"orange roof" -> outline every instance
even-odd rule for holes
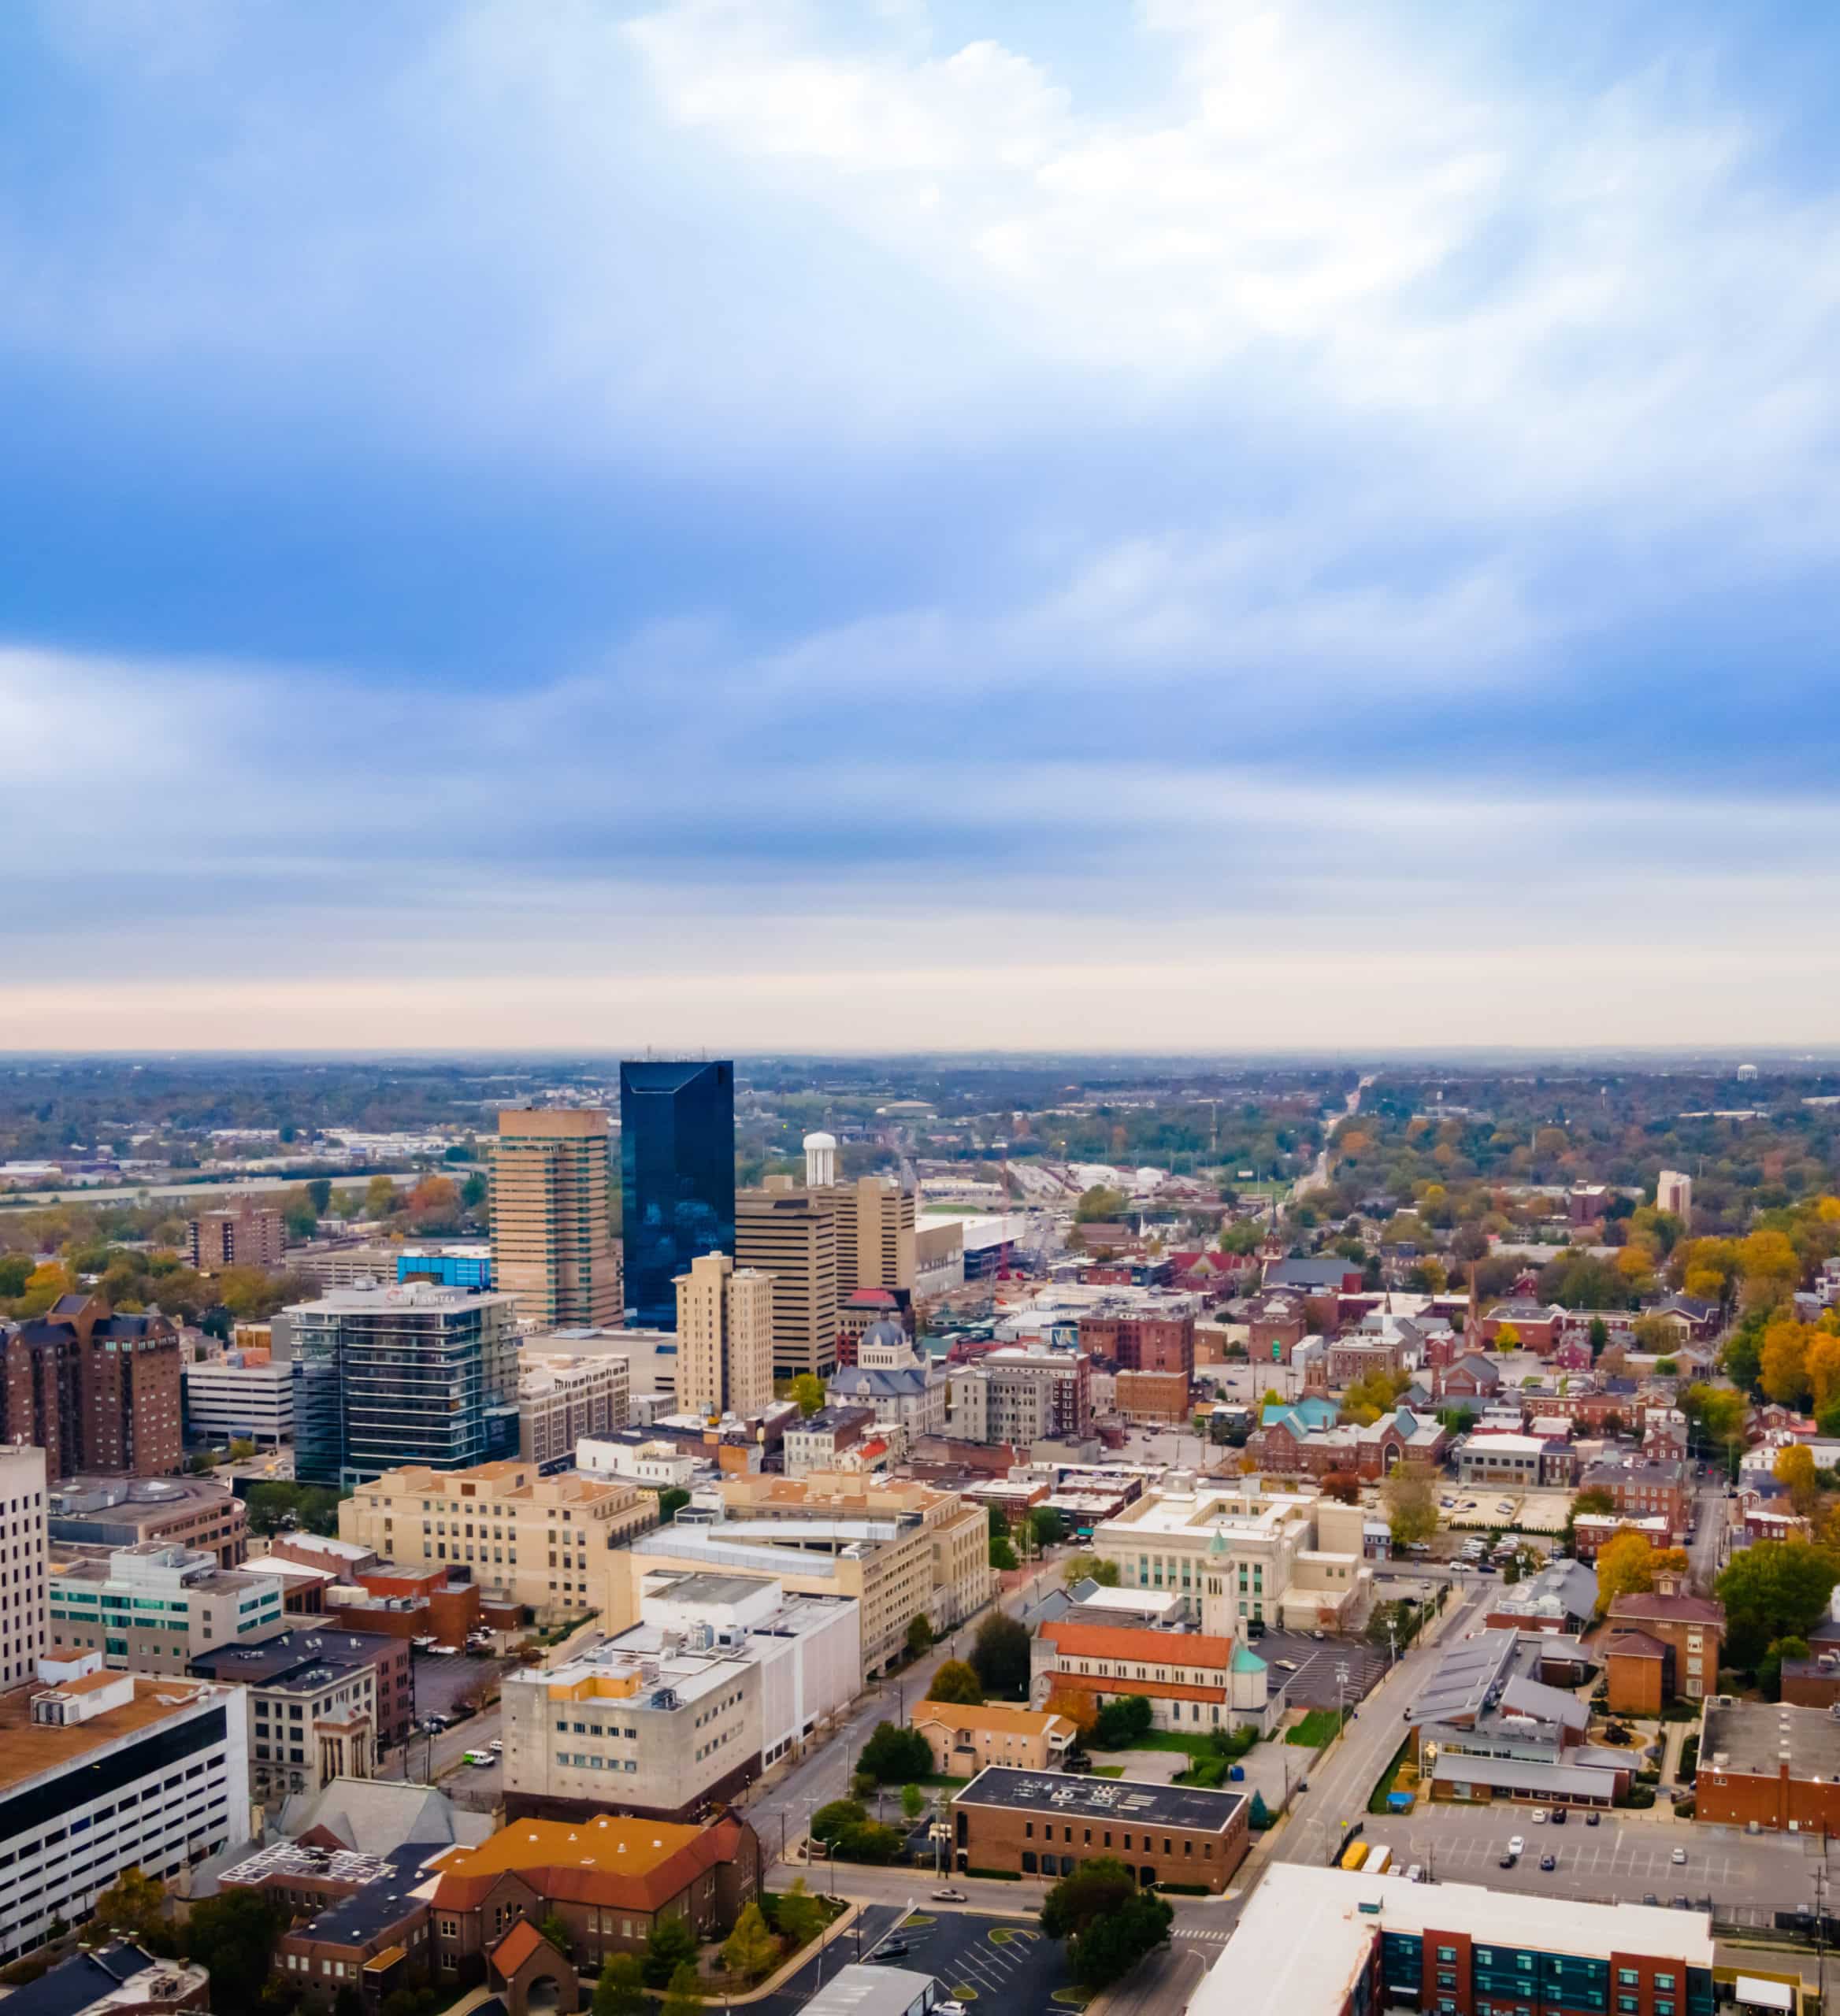
[[[1093,1657],[1164,1666],[1230,1667],[1235,1642],[1230,1638],[1200,1634],[1182,1634],[1138,1628],[1051,1622],[1041,1626],[1039,1636],[1055,1645],[1063,1656]]]
[[[521,1918],[492,1950],[489,1956],[495,1970],[508,1980],[546,1941],[530,1921]]]
[[[992,1703],[975,1707],[927,1700],[917,1706],[910,1719],[915,1728],[935,1722],[955,1727],[1038,1735],[1052,1733],[1055,1724],[1070,1729],[1065,1718],[1044,1710],[1031,1710],[1016,1705]]]
[[[1228,1691],[1224,1688],[1056,1671],[1048,1675],[1050,1695],[1057,1690],[1078,1691],[1108,1695],[1134,1695],[1148,1698],[1225,1703]]]
[[[708,1867],[733,1858],[741,1838],[740,1822],[728,1818],[703,1828],[605,1815],[577,1823],[528,1820],[514,1822],[477,1847],[456,1851],[443,1862],[433,1900],[438,1909],[469,1910],[484,1899],[498,1876],[514,1870],[548,1899],[617,1905],[649,1911],[677,1896]]]

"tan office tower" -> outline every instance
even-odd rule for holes
[[[501,1111],[490,1172],[490,1203],[495,1288],[517,1295],[518,1318],[547,1327],[617,1327],[622,1317],[618,1263],[610,1229],[608,1206],[610,1118],[603,1110],[521,1110]]]
[[[838,1185],[821,1194],[831,1199],[837,1221],[837,1285],[840,1303],[862,1288],[913,1291],[915,1277],[915,1199],[912,1193],[881,1177],[865,1175],[855,1184]]]
[[[766,1273],[773,1278],[772,1366],[775,1378],[808,1373],[826,1380],[835,1369],[838,1301],[837,1230],[834,1211],[826,1193],[794,1188],[786,1177],[770,1178],[764,1188],[737,1192],[736,1210],[736,1259],[739,1266]]]
[[[773,1400],[773,1277],[763,1271],[738,1267],[728,1255],[718,1252],[697,1256],[688,1273],[674,1277],[677,1304],[677,1399],[679,1411],[713,1415],[728,1412],[744,1418],[759,1414]]]

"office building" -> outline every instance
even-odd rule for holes
[[[490,1245],[455,1245],[406,1249],[396,1254],[395,1277],[399,1283],[423,1280],[440,1285],[485,1291],[496,1287]]]
[[[176,1477],[128,1481],[109,1477],[76,1477],[55,1487],[48,1493],[47,1539],[59,1553],[98,1558],[149,1542],[209,1552],[222,1568],[234,1567],[244,1560],[247,1551],[247,1510],[228,1488],[202,1477]]]
[[[293,1440],[293,1372],[291,1362],[230,1350],[217,1357],[181,1366],[182,1393],[187,1435],[195,1442],[225,1443],[234,1438],[247,1438],[260,1446],[276,1446]]]
[[[152,1543],[116,1551],[105,1559],[68,1559],[54,1562],[47,1582],[50,1656],[64,1661],[94,1652],[106,1668],[147,1673],[185,1673],[195,1658],[217,1647],[271,1636],[284,1627],[282,1578],[254,1569],[222,1569],[213,1554]]]
[[[786,1179],[770,1179],[766,1188],[737,1193],[735,1258],[738,1266],[769,1274],[773,1280],[773,1374],[777,1379],[806,1373],[825,1379],[836,1367],[838,1304],[836,1215],[822,1195],[792,1188]]]
[[[1475,2016],[1712,2016],[1714,1947],[1708,1914],[1647,1905],[1593,1903],[1524,1891],[1497,1891],[1461,1882],[1414,1883],[1402,1877],[1276,1862],[1268,1867],[1218,1959],[1189,2003],[1190,2016],[1358,2016],[1398,2007]]]
[[[826,1406],[834,1408],[869,1408],[878,1423],[903,1428],[911,1440],[945,1432],[949,1377],[939,1361],[915,1354],[900,1324],[886,1320],[871,1325],[859,1342],[857,1363],[837,1368],[826,1385]]]
[[[676,1280],[677,1336],[677,1404],[680,1413],[753,1418],[773,1402],[773,1279],[765,1273],[738,1266],[725,1252],[710,1252],[699,1255]]]
[[[655,1926],[666,1916],[680,1918],[703,1941],[722,1937],[762,1888],[762,1845],[746,1820],[727,1813],[701,1826],[600,1813],[581,1826],[556,1821],[520,1819],[478,1845],[443,1856],[432,1889],[435,1973],[442,1983],[468,1985],[486,1979],[487,1957],[516,1926],[557,1919],[567,1929],[569,1960],[589,1973],[614,1954],[642,1952]]]
[[[781,1582],[792,1593],[852,1597],[862,1605],[861,1655],[864,1674],[878,1673],[904,1653],[907,1631],[914,1617],[925,1615],[939,1636],[974,1615],[989,1599],[995,1580],[989,1563],[988,1521],[983,1509],[951,1494],[905,1480],[880,1481],[859,1473],[817,1473],[797,1480],[759,1475],[724,1477],[718,1486],[724,1514],[683,1512],[672,1525],[640,1536],[630,1551],[629,1568],[636,1578],[658,1569],[744,1574]]]
[[[1695,1796],[1695,1820],[1706,1824],[1827,1837],[1840,1828],[1840,1713],[1834,1709],[1739,1700],[1727,1695],[1711,1695],[1704,1706]]]
[[[6,1858],[0,1872],[0,1964],[44,1944],[54,1927],[82,1922],[123,1870],[133,1866],[165,1881],[244,1836],[248,1825],[248,1756],[243,1705],[233,1688],[173,1677],[147,1678],[96,1670],[0,1692],[0,1839]]]
[[[835,1217],[839,1301],[845,1300],[860,1289],[877,1288],[912,1296],[916,1272],[916,1205],[914,1194],[886,1178],[867,1174],[854,1183],[811,1193],[829,1201]]]
[[[958,1870],[991,1870],[1052,1878],[1072,1873],[1081,1863],[1102,1858],[1119,1861],[1144,1885],[1173,1884],[1222,1894],[1245,1856],[1249,1841],[1249,1802],[1237,1792],[1131,1781],[1075,1777],[991,1766],[983,1770],[952,1800],[952,1847]]]
[[[200,1655],[193,1661],[193,1672],[202,1677],[240,1686],[251,1730],[251,1782],[257,1797],[269,1800],[318,1791],[336,1777],[366,1778],[374,1775],[384,1751],[406,1740],[414,1719],[410,1644],[394,1636],[314,1625],[287,1630],[257,1643],[223,1646]]]
[[[287,1310],[295,1341],[294,1405],[297,1476],[303,1480],[345,1486],[408,1463],[455,1470],[507,1455],[517,1447],[516,1343],[513,1297],[412,1283],[399,1286],[344,1288]]]
[[[1146,1495],[1094,1529],[1092,1544],[1101,1558],[1115,1562],[1124,1588],[1177,1591],[1199,1606],[1204,1631],[1219,1637],[1245,1637],[1248,1621],[1298,1629],[1345,1628],[1364,1619],[1372,1591],[1372,1573],[1365,1562],[1363,1510],[1322,1498],[1264,1491],[1256,1477],[1236,1483]]]
[[[621,1066],[621,1140],[625,1298],[629,1319],[639,1325],[670,1330],[677,1323],[676,1280],[699,1255],[714,1252],[733,1257],[736,1247],[736,1189],[734,1172],[733,1066],[729,1062],[707,1060],[627,1062]]]
[[[1681,1172],[1664,1169],[1660,1172],[1657,1181],[1656,1210],[1676,1216],[1690,1231],[1691,1228],[1693,1184],[1691,1176]]]
[[[243,1198],[229,1209],[204,1213],[190,1221],[187,1229],[187,1253],[191,1265],[202,1273],[214,1273],[232,1266],[273,1269],[281,1266],[284,1242],[285,1222],[281,1213],[262,1208]]]
[[[32,1679],[47,1647],[47,1493],[45,1452],[35,1447],[0,1447],[0,1547],[8,1566],[0,1579],[0,1689]]]
[[[609,1214],[610,1122],[606,1113],[592,1110],[516,1109],[501,1112],[489,1169],[492,1276],[497,1288],[516,1297],[520,1320],[549,1329],[559,1325],[606,1325],[619,1320],[619,1272]]]
[[[544,1476],[532,1463],[506,1460],[453,1473],[416,1466],[393,1470],[358,1486],[339,1508],[340,1537],[402,1567],[462,1564],[480,1584],[486,1606],[514,1606],[532,1610],[543,1621],[604,1609],[615,1624],[632,1618],[630,1579],[621,1549],[658,1521],[658,1497],[631,1483],[568,1474]]]
[[[1079,1352],[1004,1346],[947,1373],[947,1415],[940,1432],[956,1440],[1010,1444],[1025,1448],[1041,1440],[1085,1441],[1093,1431],[1090,1359]]]
[[[527,1348],[520,1354],[518,1387],[519,1459],[549,1468],[571,1463],[581,1438],[607,1436],[625,1428],[630,1418],[630,1366],[628,1359],[615,1354],[573,1356],[535,1353]]]

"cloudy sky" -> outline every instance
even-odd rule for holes
[[[11,764],[0,1047],[495,1043],[760,1047],[1840,1041],[1840,683],[1834,659],[1840,522],[1840,208],[1829,102],[1840,20],[1806,6],[1321,4],[1305,0],[24,0],[0,12],[0,726]]]

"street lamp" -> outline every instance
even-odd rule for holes
[[[1334,1670],[1338,1695],[1338,1738],[1345,1730],[1345,1689],[1349,1680],[1349,1670],[1345,1663],[1338,1663]]]

